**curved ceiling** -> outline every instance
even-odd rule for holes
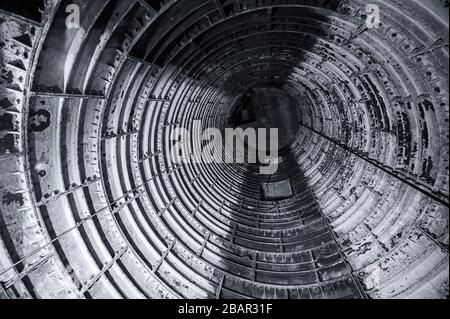
[[[367,28],[366,1],[358,0],[138,0],[41,0],[26,8],[10,3],[0,5],[1,86],[0,91],[0,297],[19,298],[448,298],[448,1],[374,0],[382,15],[380,28]],[[298,109],[300,127],[289,148],[281,150],[279,170],[269,177],[258,174],[257,165],[209,163],[175,163],[170,155],[170,133],[177,127],[193,130],[200,119],[203,127],[226,128],[235,109],[249,91],[259,88],[281,89]],[[268,198],[266,185],[274,188],[288,181],[290,193],[286,198]],[[80,9],[80,27],[67,28],[67,20],[73,3]]]

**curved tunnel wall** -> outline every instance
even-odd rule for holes
[[[26,10],[7,4],[0,13],[1,42],[2,50],[0,160],[1,214],[0,295],[4,297],[113,298],[447,298],[448,289],[448,5],[440,1],[372,1],[381,8],[382,24],[378,30],[365,28],[365,1],[222,1],[67,1],[46,0]],[[280,201],[261,200],[259,186],[263,179],[252,166],[232,164],[178,164],[170,160],[170,133],[176,127],[193,128],[194,120],[202,120],[202,127],[224,128],[234,106],[248,88],[265,85],[283,89],[296,101],[302,115],[300,131],[274,180],[291,179],[295,197]],[[80,29],[66,28],[66,6],[79,4],[81,21]]]

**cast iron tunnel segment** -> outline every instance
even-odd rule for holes
[[[245,0],[183,0],[175,1],[127,0],[62,1],[46,0],[19,6],[12,1],[0,2],[0,172],[0,298],[448,298],[448,40],[448,8],[439,1],[377,1],[383,22],[378,30],[365,27],[367,1]],[[201,119],[203,127],[226,128],[233,117],[239,125],[260,125],[257,112],[234,112],[247,92],[282,91],[297,108],[284,108],[283,116],[299,117],[300,126],[286,124],[286,148],[280,152],[283,159],[276,174],[264,177],[258,174],[259,165],[173,163],[169,155],[169,132],[178,127],[191,129],[195,120]],[[80,5],[81,28],[66,30],[67,4]],[[270,106],[274,99],[257,99],[256,105]]]

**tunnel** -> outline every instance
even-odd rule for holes
[[[0,3],[0,299],[425,299],[449,299],[448,221],[449,193],[448,0],[92,0],[7,0]],[[275,172],[261,174],[267,162],[176,161],[171,155],[173,131],[180,128],[191,131],[212,128],[222,133],[228,128],[277,128],[279,138]],[[192,136],[181,135],[179,142],[192,143]],[[228,156],[234,151],[226,147],[221,155]]]

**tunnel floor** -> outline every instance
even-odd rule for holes
[[[284,299],[288,298],[299,299],[337,299],[364,298],[365,294],[360,284],[354,277],[329,224],[322,211],[304,176],[296,164],[293,156],[288,150],[283,150],[280,156],[282,158],[277,174],[263,177],[257,174],[259,166],[251,165],[245,173],[245,183],[238,196],[242,198],[240,208],[234,212],[241,222],[233,229],[230,242],[243,249],[253,251],[248,257],[246,264],[252,266],[252,271],[248,272],[249,282],[225,280],[221,297],[232,298],[250,297],[260,299]],[[276,196],[283,196],[283,191],[277,193],[278,183],[283,181],[289,183],[291,192],[287,198],[275,201]],[[234,263],[224,259],[224,265],[230,273],[243,273]],[[286,288],[261,289],[261,284],[268,284]],[[274,196],[271,201],[264,197],[268,195]],[[272,184],[274,189],[268,189]]]

